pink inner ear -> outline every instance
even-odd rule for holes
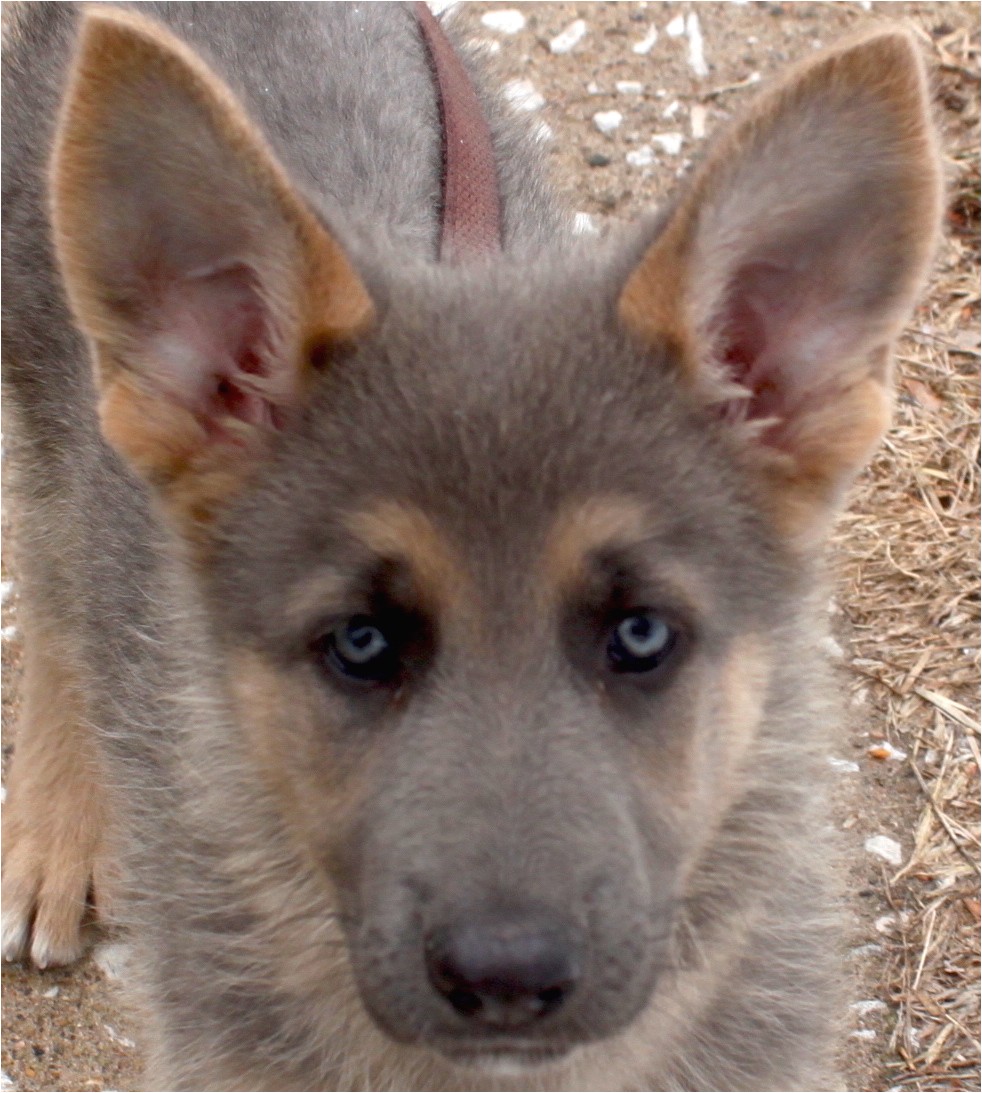
[[[762,430],[760,440],[767,445],[784,450],[790,449],[797,420],[821,403],[838,384],[838,356],[849,349],[855,326],[846,316],[836,314],[824,280],[832,271],[824,270],[822,263],[802,257],[784,264],[764,262],[745,265],[736,274],[716,324],[719,331],[716,353],[726,378],[748,391],[749,397],[732,399],[722,405],[722,417],[733,422],[775,422]]]
[[[773,266],[755,265],[739,270],[717,322],[720,330],[717,353],[727,378],[749,392],[749,397],[733,399],[722,406],[723,417],[731,421],[758,421],[781,416],[786,409],[786,387],[790,377],[781,374],[780,354],[775,352],[780,326],[789,319],[787,300],[782,298],[788,290],[777,283],[782,271]],[[769,429],[763,439],[769,440]]]
[[[156,331],[151,340],[151,354],[154,371],[167,391],[195,413],[210,433],[223,433],[223,423],[231,419],[255,426],[274,428],[279,422],[271,394],[275,379],[275,365],[266,310],[249,269],[238,266],[170,281],[161,293],[154,321]]]

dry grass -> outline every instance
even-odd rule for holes
[[[853,516],[844,519],[836,543],[852,635],[854,690],[875,708],[875,722],[891,745],[904,751],[922,797],[911,855],[899,871],[883,877],[883,893],[895,914],[883,924],[885,955],[880,995],[896,1012],[886,1063],[893,1089],[958,1090],[979,1088],[979,743],[978,739],[979,479],[979,53],[977,36],[962,28],[940,37],[921,34],[938,63],[938,96],[945,120],[950,191],[948,229],[929,298],[898,348],[898,402],[895,427],[860,485]]]

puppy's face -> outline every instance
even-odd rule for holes
[[[340,907],[353,974],[369,1013],[394,1039],[425,1043],[458,1060],[535,1063],[624,1027],[646,1003],[668,959],[667,938],[692,870],[737,794],[769,694],[778,621],[795,619],[798,581],[847,486],[885,427],[889,403],[889,346],[917,297],[938,231],[941,181],[923,70],[911,37],[883,29],[801,65],[714,143],[661,223],[594,255],[564,249],[538,266],[506,258],[463,271],[390,252],[382,235],[364,248],[344,244],[345,209],[311,207],[228,89],[182,44],[138,14],[98,8],[86,15],[52,165],[54,237],[70,304],[95,356],[103,435],[147,482],[191,558],[254,787],[264,786],[304,876],[322,884],[301,959],[314,976],[325,963],[318,920]]]
[[[768,528],[741,494],[729,455],[674,386],[678,362],[666,344],[655,367],[624,340],[613,350],[587,298],[550,301],[578,319],[559,345],[514,287],[496,289],[494,337],[482,312],[468,319],[466,298],[436,303],[417,288],[390,313],[384,343],[366,344],[323,378],[306,419],[289,432],[245,500],[222,521],[208,569],[210,611],[227,656],[229,684],[258,779],[271,790],[310,867],[328,879],[342,915],[352,968],[365,1005],[380,1027],[400,1041],[424,1042],[457,1060],[541,1061],[624,1027],[646,1003],[669,958],[669,935],[690,867],[742,785],[738,768],[755,735],[767,689],[771,621],[795,584]]]

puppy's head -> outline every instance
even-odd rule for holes
[[[91,15],[62,122],[54,175],[56,237],[70,299],[97,361],[104,435],[147,481],[187,551],[249,764],[309,871],[343,919],[351,967],[367,1011],[394,1040],[425,1044],[462,1063],[541,1063],[625,1028],[646,1005],[669,959],[668,936],[690,880],[751,780],[754,750],[810,553],[888,418],[890,342],[913,301],[935,242],[940,185],[920,63],[905,33],[884,31],[803,65],[718,142],[660,223],[605,251],[462,272],[349,252],[302,200],[228,92],[185,49],[133,15]]]

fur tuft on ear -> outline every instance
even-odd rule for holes
[[[93,346],[104,435],[161,492],[184,521],[207,522],[215,506],[244,478],[266,439],[301,400],[311,347],[352,339],[373,319],[373,304],[345,254],[296,194],[279,164],[229,91],[189,49],[156,24],[130,12],[94,7],[85,14],[76,63],[58,127],[52,182],[55,242],[74,316]]]
[[[762,471],[774,516],[790,537],[811,542],[823,531],[847,487],[887,427],[890,407],[890,346],[916,300],[937,244],[941,205],[941,172],[923,67],[910,34],[893,28],[876,32],[801,65],[720,138],[623,288],[619,303],[620,319],[640,338],[651,343],[670,339],[684,349],[686,378],[698,398],[740,429],[745,452]]]

